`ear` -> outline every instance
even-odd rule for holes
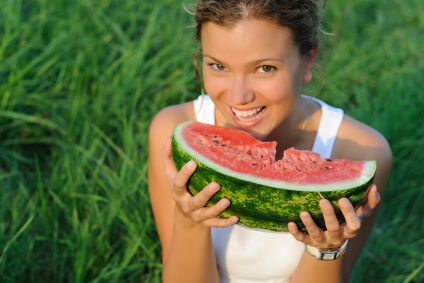
[[[303,78],[302,82],[306,84],[307,83],[309,83],[312,79],[312,71],[314,66],[316,55],[318,51],[319,46],[317,43],[316,46],[311,50],[309,52],[306,56],[305,59],[305,65],[304,69]]]

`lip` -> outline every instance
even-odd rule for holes
[[[268,110],[266,106],[261,106],[249,108],[240,108],[228,106],[229,112],[230,112],[233,119],[233,120],[238,127],[245,128],[251,128],[257,125],[263,118],[267,111]]]

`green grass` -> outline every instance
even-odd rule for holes
[[[198,46],[194,41],[193,30],[187,29],[194,21],[183,9],[183,2],[168,0],[146,1],[124,0],[69,1],[25,0],[5,0],[0,2],[0,282],[160,282],[160,248],[151,211],[147,188],[147,131],[151,118],[164,106],[193,99],[200,92],[192,68],[192,57]],[[424,207],[424,174],[420,163],[424,161],[424,113],[424,93],[422,89],[424,70],[424,2],[418,0],[356,1],[329,1],[325,9],[325,30],[334,36],[322,35],[321,57],[322,77],[318,72],[312,84],[304,89],[304,93],[315,94],[321,79],[326,81],[318,97],[345,109],[348,114],[376,128],[388,138],[394,154],[394,165],[378,222],[352,276],[352,282],[424,282]]]

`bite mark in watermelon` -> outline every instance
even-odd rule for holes
[[[208,205],[212,205],[223,198],[228,198],[232,203],[220,216],[226,218],[236,214],[239,218],[239,224],[247,227],[275,231],[288,231],[287,224],[293,221],[305,232],[305,228],[298,214],[303,211],[307,211],[311,214],[318,226],[325,229],[325,224],[319,204],[320,199],[325,198],[332,203],[339,221],[344,221],[343,216],[338,205],[338,200],[343,197],[348,198],[355,208],[365,200],[369,188],[373,181],[376,169],[376,161],[354,161],[342,159],[321,158],[319,154],[308,151],[300,151],[293,148],[285,150],[282,160],[275,160],[277,142],[261,142],[243,131],[190,121],[181,124],[176,127],[173,134],[172,149],[173,160],[178,170],[186,163],[191,160],[195,160],[198,166],[188,183],[188,189],[194,196],[211,182],[217,182],[222,188],[209,200]]]

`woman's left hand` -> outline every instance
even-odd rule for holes
[[[289,231],[294,237],[296,239],[308,245],[321,249],[334,248],[342,246],[346,239],[352,238],[356,237],[361,227],[361,223],[363,219],[371,214],[379,202],[380,198],[376,185],[372,185],[366,201],[355,210],[351,203],[346,197],[339,200],[339,206],[345,218],[344,222],[340,223],[335,215],[334,210],[331,204],[328,200],[324,199],[320,200],[320,205],[324,218],[327,230],[324,231],[316,225],[309,213],[304,210],[300,215],[308,233],[301,232],[296,223],[292,222],[288,225]]]

